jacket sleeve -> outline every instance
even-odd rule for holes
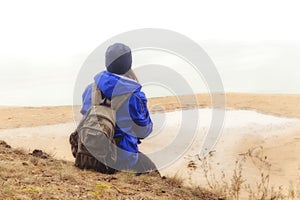
[[[129,106],[130,104],[130,116],[134,123],[133,130],[137,138],[142,139],[146,138],[152,131],[153,125],[147,106],[147,100],[145,95],[142,91],[137,93],[133,93],[132,97],[131,95]]]

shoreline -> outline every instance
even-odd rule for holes
[[[245,110],[254,110],[261,113],[290,118],[300,118],[300,94],[261,94],[239,93],[225,93],[226,101],[225,109],[228,110],[236,109]],[[0,129],[6,129],[24,127],[28,127],[70,122],[74,121],[73,106],[69,105],[70,106],[46,106],[42,107],[4,106],[0,106]],[[187,95],[179,97],[180,101],[175,97],[157,97],[148,99],[148,107],[151,113],[154,113],[162,111],[172,111],[180,109],[205,108],[211,108],[212,106],[211,98],[210,94],[197,94],[196,97]]]

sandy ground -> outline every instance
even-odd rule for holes
[[[211,170],[208,175],[213,175],[221,183],[222,172],[226,174],[226,179],[229,183],[235,167],[235,161],[240,160],[243,166],[243,179],[254,188],[256,184],[261,182],[261,172],[265,175],[270,175],[270,186],[278,187],[282,185],[286,190],[291,183],[295,186],[299,184],[300,172],[300,118],[288,118],[262,114],[254,111],[236,110],[228,110],[226,113],[226,118],[222,132],[222,134],[213,150],[213,156],[208,160],[211,165]],[[171,166],[161,171],[169,176],[176,175],[183,177],[187,180],[187,184],[198,185],[205,187],[207,183],[201,166],[202,162],[198,158],[198,156],[204,137],[208,130],[211,116],[211,109],[200,109],[200,115],[208,117],[204,121],[200,121],[199,132],[196,138],[186,154]],[[163,146],[163,141],[158,138],[153,141],[145,141],[149,146],[142,146],[148,152],[153,146]],[[188,167],[192,160],[195,165],[195,169]],[[175,127],[166,127],[166,130],[171,130]],[[242,161],[244,157],[246,160]]]
[[[287,189],[291,181],[295,184],[300,175],[300,95],[227,94],[226,110],[226,118],[221,137],[214,149],[215,153],[211,161],[216,177],[220,177],[221,171],[225,172],[227,179],[231,178],[236,159],[241,159],[244,154],[247,158],[243,165],[244,171],[243,175],[247,182],[255,185],[259,181],[261,173],[270,173],[270,185],[284,185]],[[68,136],[75,128],[75,124],[72,120],[73,113],[70,106],[60,107],[22,108],[2,107],[0,115],[1,122],[0,139],[5,140],[14,147],[22,147],[31,150],[37,148],[45,150],[54,154],[59,158],[73,160],[68,143]],[[211,109],[204,109],[210,106],[210,97],[206,95],[197,95],[198,105],[203,108],[199,110],[199,125],[197,131],[197,136],[188,150],[182,157],[170,166],[162,170],[162,174],[172,176],[177,175],[185,178],[187,184],[200,185],[207,185],[199,161],[196,156],[199,152],[204,138],[209,126],[211,117]],[[163,149],[165,141],[171,141],[176,135],[176,131],[180,125],[180,111],[166,113],[163,118],[166,122],[161,130],[160,134],[156,134],[143,142],[141,149],[146,152],[151,152]],[[153,113],[161,110],[170,111],[180,108],[178,101],[174,98],[149,99],[149,107]],[[196,107],[190,97],[184,97],[184,103],[180,106],[187,109]],[[192,159],[196,163],[196,169],[192,170],[188,166]],[[153,114],[154,120],[160,121],[159,114]],[[267,162],[263,162],[261,158],[267,158]],[[181,149],[180,145],[174,149]]]

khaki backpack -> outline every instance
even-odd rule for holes
[[[78,126],[75,132],[71,134],[70,139],[71,146],[73,155],[76,159],[75,160],[75,166],[76,166],[82,169],[93,169],[100,172],[105,173],[113,173],[115,172],[114,168],[109,167],[114,165],[117,159],[117,150],[116,143],[114,139],[114,130],[116,123],[116,112],[125,101],[126,101],[130,94],[126,94],[113,97],[111,101],[108,99],[102,98],[101,92],[98,88],[95,82],[92,86],[92,105],[88,111],[83,119]]]

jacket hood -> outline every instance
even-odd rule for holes
[[[111,99],[113,97],[111,96],[116,96],[129,93],[133,93],[137,91],[140,91],[142,86],[138,83],[135,81],[128,78],[124,77],[111,73],[107,71],[103,71],[95,76],[94,80],[98,87],[107,98]]]

